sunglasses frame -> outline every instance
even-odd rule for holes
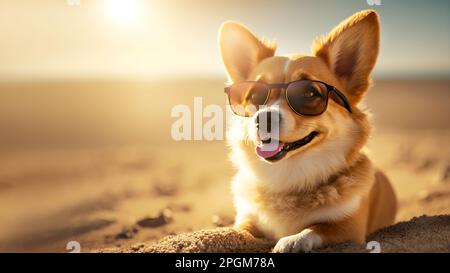
[[[292,111],[298,115],[305,116],[317,116],[323,114],[326,110],[328,105],[329,95],[330,92],[334,92],[339,98],[342,101],[343,105],[341,105],[349,111],[349,113],[352,113],[352,108],[348,100],[344,94],[333,86],[326,83],[322,81],[317,80],[301,79],[303,80],[298,80],[286,83],[271,83],[273,84],[263,83],[268,86],[269,90],[267,97],[265,101],[262,105],[266,105],[266,104],[270,97],[272,89],[276,88],[283,89],[285,98],[288,104]],[[326,99],[326,103],[323,111],[317,114],[302,114],[295,110],[290,103],[287,94],[287,90],[290,84],[303,81],[315,82],[323,84],[327,88]],[[232,106],[230,99],[230,92],[233,85],[229,85],[224,88],[224,91],[227,95],[230,106]],[[252,81],[245,81],[239,83],[262,83],[264,82]],[[237,115],[242,116],[234,112],[233,107],[231,107],[233,113]],[[246,115],[242,117],[247,117]],[[340,104],[339,102],[336,103]]]

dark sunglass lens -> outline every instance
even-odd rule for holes
[[[245,116],[250,116],[257,112],[260,105],[264,105],[269,95],[270,88],[267,84],[258,82],[245,82],[241,83],[238,83],[231,86],[229,94],[229,101],[234,113],[238,115]]]
[[[286,91],[286,95],[290,106],[298,113],[304,115],[318,115],[322,113],[325,109],[327,104],[327,88],[324,84],[307,80],[292,82],[288,87]]]

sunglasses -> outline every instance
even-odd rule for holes
[[[298,80],[287,83],[282,83],[268,84],[263,82],[251,81],[247,81],[238,83],[225,87],[225,92],[228,97],[229,103],[233,112],[237,115],[247,117],[253,116],[258,111],[260,107],[266,104],[270,98],[271,90],[275,88],[279,88],[283,89],[286,100],[290,108],[298,115],[311,116],[321,115],[327,108],[328,102],[328,98],[330,97],[342,106],[352,113],[352,108],[345,95],[334,87],[321,81],[311,80]]]

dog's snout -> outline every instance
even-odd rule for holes
[[[257,128],[260,129],[260,125],[264,123],[266,125],[265,127],[268,133],[271,133],[272,129],[272,125],[279,126],[281,118],[281,114],[277,111],[272,111],[268,110],[270,111],[266,111],[258,113],[255,120]]]

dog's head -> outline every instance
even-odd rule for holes
[[[333,86],[344,94],[352,108],[351,113],[335,99],[329,98],[327,108],[322,114],[314,116],[299,115],[292,110],[285,98],[283,88],[273,88],[265,107],[260,109],[251,117],[235,117],[228,131],[228,139],[233,151],[233,161],[250,176],[257,176],[258,180],[267,182],[269,187],[276,189],[311,186],[319,181],[323,181],[349,164],[355,157],[366,141],[369,131],[369,126],[366,115],[357,106],[370,84],[370,74],[375,64],[379,49],[379,19],[375,11],[367,10],[355,14],[341,23],[326,36],[314,41],[312,56],[303,55],[275,56],[275,44],[258,38],[245,27],[235,22],[225,22],[219,32],[219,40],[221,55],[231,83],[237,83],[245,81],[261,81],[267,83],[286,83],[302,79],[319,80]],[[261,148],[270,136],[262,136],[258,124],[262,115],[276,117],[278,128],[277,137],[280,144],[275,147],[275,152],[261,152]],[[281,149],[288,144],[294,144],[290,150]]]

